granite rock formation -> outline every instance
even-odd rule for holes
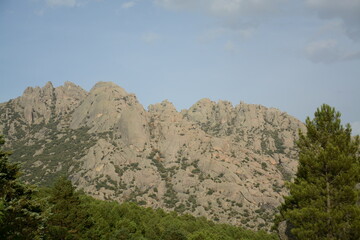
[[[235,106],[226,101],[214,102],[208,99],[203,99],[194,104],[190,109],[178,112],[171,102],[166,100],[160,103],[149,106],[146,111],[134,94],[130,94],[114,83],[104,82],[98,83],[88,92],[72,83],[67,82],[62,86],[55,88],[49,82],[42,88],[27,88],[23,95],[0,105],[0,132],[7,137],[7,147],[14,150],[12,160],[21,162],[25,173],[23,177],[28,182],[47,186],[58,176],[64,174],[69,176],[78,188],[95,197],[120,201],[133,201],[145,206],[158,207],[183,213],[190,213],[196,216],[203,216],[216,221],[240,225],[253,229],[269,229],[272,218],[282,200],[282,196],[287,193],[284,183],[293,177],[297,166],[297,152],[294,145],[299,129],[304,129],[304,125],[297,119],[279,110],[258,105],[242,103]]]

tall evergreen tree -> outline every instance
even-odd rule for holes
[[[281,218],[294,227],[291,231],[298,239],[308,239],[317,240],[324,239],[328,240],[337,239],[356,240],[360,239],[360,207],[357,203],[359,196],[359,190],[356,189],[356,184],[360,182],[360,178],[359,137],[352,138],[350,125],[342,126],[340,118],[341,114],[331,107],[324,104],[315,112],[314,120],[306,119],[306,126],[307,130],[306,134],[300,132],[300,137],[297,145],[299,149],[299,163],[298,170],[294,182],[289,184],[290,194],[285,200],[284,204],[280,207]]]
[[[19,165],[10,163],[9,164],[8,157],[11,153],[0,150],[0,224],[0,233],[1,239],[37,239],[40,233],[40,229],[42,222],[41,210],[39,205],[33,200],[34,189],[31,187],[24,184],[18,179],[20,175]],[[0,136],[0,147],[4,144],[4,140],[2,136]]]
[[[48,199],[50,206],[50,215],[47,222],[46,235],[51,239],[82,239],[85,232],[92,226],[92,222],[87,208],[86,208],[81,200],[80,195],[75,189],[70,180],[66,179],[66,177],[60,177],[55,183],[50,191],[50,195]]]

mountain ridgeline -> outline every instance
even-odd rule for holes
[[[10,161],[22,162],[23,177],[26,182],[45,186],[51,185],[58,176],[65,175],[69,177],[75,186],[87,194],[99,199],[135,202],[140,205],[191,214],[195,216],[204,216],[215,221],[239,225],[252,229],[270,230],[272,219],[284,196],[288,193],[283,184],[288,181],[295,175],[297,164],[297,151],[294,144],[298,136],[298,129],[304,129],[304,124],[292,116],[273,108],[267,108],[263,106],[243,103],[235,106],[226,101],[214,102],[208,99],[203,99],[194,104],[190,109],[178,112],[168,100],[149,106],[147,110],[139,103],[135,95],[127,93],[124,89],[111,82],[99,82],[88,92],[73,83],[67,82],[62,86],[56,88],[49,82],[43,87],[28,87],[22,96],[0,104],[0,133],[6,137],[6,146],[14,151]]]

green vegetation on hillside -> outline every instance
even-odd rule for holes
[[[59,189],[54,192],[69,192],[68,196],[78,196],[75,202],[75,206],[66,207],[63,200],[58,197],[55,204],[56,208],[63,206],[61,214],[68,217],[67,226],[64,225],[60,226],[63,230],[68,229],[67,233],[76,239],[151,239],[155,240],[162,239],[166,240],[199,239],[207,240],[218,239],[230,240],[233,239],[276,239],[275,235],[270,235],[264,232],[254,232],[233,226],[222,224],[216,224],[203,218],[196,218],[190,215],[179,215],[175,212],[167,213],[160,209],[143,208],[133,203],[126,203],[120,204],[116,202],[104,201],[96,200],[90,197],[74,192],[70,195],[71,182],[60,178],[60,182],[54,187]],[[64,222],[58,221],[50,227],[53,229],[59,228],[56,224]],[[51,232],[51,228],[49,231],[55,238],[57,232]],[[66,212],[73,213],[73,220]],[[57,215],[54,219],[58,219],[62,215]],[[61,191],[64,185],[67,190]],[[74,214],[75,207],[77,210]]]
[[[33,126],[30,130],[31,134],[34,134],[41,129],[43,135],[42,139],[25,139],[13,142],[14,153],[9,157],[11,162],[20,162],[22,166],[26,170],[25,175],[21,177],[25,181],[35,184],[39,184],[43,186],[49,186],[54,183],[56,178],[69,172],[70,168],[74,171],[76,171],[78,166],[74,164],[74,160],[78,160],[84,156],[85,149],[88,149],[93,146],[96,142],[93,136],[88,133],[89,128],[83,127],[75,130],[69,129],[57,131],[53,123],[46,124],[48,125],[41,124]]]
[[[8,154],[0,149],[0,236],[5,239],[105,239],[144,240],[148,239],[177,240],[221,240],[244,239],[248,240],[257,239],[265,240],[278,239],[275,235],[268,234],[262,231],[256,232],[225,224],[216,224],[203,218],[196,218],[190,215],[179,215],[175,212],[167,213],[160,209],[155,209],[141,207],[133,203],[126,203],[120,204],[116,202],[96,200],[75,190],[70,181],[63,177],[59,178],[51,188],[36,189],[28,185],[23,184],[19,179],[19,165],[8,163]],[[0,146],[5,142],[0,137]]]

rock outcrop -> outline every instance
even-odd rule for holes
[[[27,88],[22,96],[6,103],[0,104],[0,131],[7,136],[8,141],[7,146],[14,150],[13,160],[22,162],[25,172],[24,179],[32,183],[43,184],[50,184],[58,174],[67,174],[79,189],[83,189],[86,193],[101,199],[111,199],[121,201],[133,201],[146,206],[159,207],[183,213],[189,213],[218,221],[241,225],[254,229],[269,229],[272,218],[287,191],[284,187],[284,181],[290,181],[295,172],[297,152],[294,145],[298,130],[305,128],[300,121],[279,110],[262,106],[243,103],[233,106],[230,102],[224,101],[214,102],[208,99],[202,99],[189,109],[178,112],[171,102],[166,100],[158,104],[150,105],[147,112],[133,94],[129,94],[125,90],[113,83],[99,82],[88,92],[73,84],[68,82],[63,86],[55,88],[49,82],[45,87]]]

